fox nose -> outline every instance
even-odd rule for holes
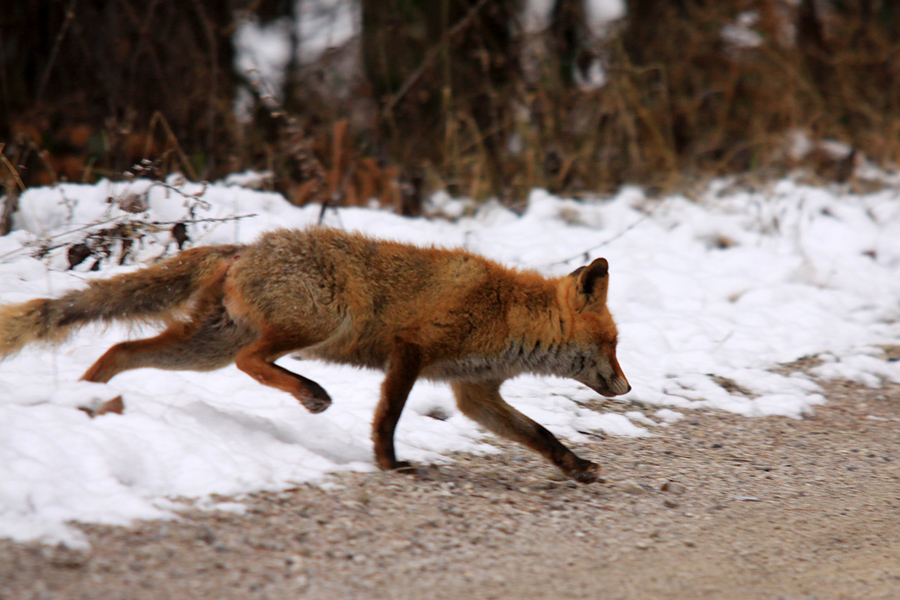
[[[584,383],[598,393],[606,397],[612,397],[621,395],[627,393],[631,390],[631,387],[627,380],[623,377],[616,377],[608,380],[601,379],[602,384],[600,385],[590,384]]]
[[[630,385],[627,380],[623,377],[619,377],[614,379],[610,383],[610,390],[616,394],[616,395],[620,395],[628,393],[632,389]]]

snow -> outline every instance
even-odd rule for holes
[[[340,47],[361,33],[361,17],[359,4],[350,0],[295,0],[295,22],[285,17],[261,24],[251,13],[239,22],[235,32],[236,66],[251,81],[263,84],[265,92],[278,96],[282,90],[285,68],[291,57],[291,37],[292,29],[299,43],[296,59],[302,64],[310,64],[328,50]],[[612,23],[624,17],[627,8],[623,0],[588,0],[585,5],[588,28],[594,36],[603,37]],[[551,0],[526,0],[517,18],[518,24],[523,32],[533,34],[549,27],[555,3]],[[740,30],[745,38],[749,33],[743,33],[752,23],[739,22],[732,28],[744,27]],[[592,68],[598,71],[595,77],[602,77],[600,63]]]
[[[342,45],[359,33],[361,17],[358,4],[349,0],[295,0],[294,12],[295,22],[284,16],[267,23],[260,23],[251,13],[239,21],[235,34],[236,64],[241,71],[252,73],[251,80],[261,79],[271,85],[277,93],[281,88],[284,70],[291,57],[291,39],[292,28],[299,45],[297,59],[302,65],[314,61],[325,51]]]
[[[602,254],[612,265],[609,304],[620,328],[619,359],[634,389],[627,397],[606,402],[635,402],[622,414],[597,410],[597,394],[572,381],[524,376],[506,383],[502,391],[510,402],[563,438],[593,444],[589,456],[604,461],[604,447],[591,432],[628,436],[666,435],[666,427],[696,409],[719,409],[750,417],[802,418],[824,401],[816,378],[772,373],[771,367],[811,355],[821,359],[814,376],[849,378],[875,387],[885,380],[900,381],[900,363],[886,360],[880,347],[900,341],[900,200],[895,190],[860,195],[783,180],[757,192],[736,189],[726,181],[714,182],[698,200],[677,196],[651,200],[639,188],[627,188],[611,198],[579,202],[535,190],[522,216],[491,202],[473,212],[472,202],[435,194],[429,210],[459,218],[405,218],[383,211],[354,208],[326,212],[328,224],[407,242],[466,247],[507,264],[535,269],[550,275],[566,273]],[[369,425],[381,377],[380,373],[284,358],[281,364],[321,383],[336,401],[323,415],[311,415],[288,395],[258,384],[232,366],[212,373],[129,371],[102,385],[77,381],[86,368],[113,343],[142,333],[115,326],[83,329],[59,348],[30,347],[0,364],[0,537],[79,546],[86,542],[72,521],[125,524],[137,519],[174,518],[186,497],[211,510],[241,511],[239,502],[216,503],[210,497],[282,489],[344,470],[373,471]],[[137,268],[119,265],[116,249],[99,272],[90,272],[91,259],[69,271],[64,245],[83,239],[87,232],[124,222],[155,221],[136,248],[137,262],[146,264],[175,246],[168,232],[172,222],[194,218],[188,229],[192,244],[245,242],[277,226],[303,227],[318,220],[320,206],[293,207],[277,194],[246,189],[256,178],[249,173],[217,184],[139,181],[31,189],[22,194],[14,232],[0,239],[0,303],[20,302],[82,286],[84,281]],[[448,387],[418,382],[400,422],[396,438],[399,457],[421,463],[444,462],[453,451],[491,452],[481,430],[457,411]],[[76,407],[94,404],[122,395],[127,411],[91,419]],[[143,197],[150,210],[136,215],[120,210],[116,198]]]
[[[626,6],[624,0],[587,0],[584,5],[587,19],[587,26],[593,35],[600,37],[605,33],[610,23],[624,17],[626,12]],[[534,33],[546,29],[550,23],[556,3],[554,0],[525,0],[518,20],[524,33]]]
[[[724,26],[721,31],[721,36],[724,41],[736,48],[756,48],[762,46],[764,41],[761,35],[755,31],[751,29],[759,20],[759,16],[756,12],[750,11],[739,13],[734,24],[729,24]]]

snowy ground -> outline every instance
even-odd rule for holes
[[[431,210],[453,218],[407,219],[379,210],[345,209],[327,214],[326,223],[403,241],[465,247],[508,264],[562,274],[600,255],[612,265],[609,303],[620,329],[619,360],[634,390],[621,401],[640,401],[626,416],[600,413],[583,406],[597,395],[575,382],[527,377],[508,382],[502,391],[509,401],[560,436],[583,441],[592,430],[627,436],[666,435],[665,425],[693,408],[712,407],[751,417],[770,415],[798,418],[824,400],[816,383],[805,376],[773,374],[769,367],[814,354],[823,360],[815,375],[850,378],[874,386],[887,378],[900,382],[900,362],[888,361],[881,347],[900,342],[900,193],[887,191],[861,196],[782,181],[761,192],[729,191],[724,183],[714,184],[699,202],[676,196],[651,201],[635,188],[625,189],[614,198],[581,203],[535,191],[523,216],[490,203],[471,215],[465,202],[437,195]],[[80,544],[82,539],[69,520],[122,524],[138,518],[163,518],[179,508],[177,497],[197,498],[283,488],[339,470],[373,470],[369,426],[381,374],[285,358],[282,364],[321,383],[336,401],[323,415],[311,415],[286,394],[259,385],[233,367],[207,374],[143,370],[124,373],[105,385],[76,381],[104,350],[130,333],[116,326],[107,330],[87,328],[57,349],[30,348],[0,364],[0,537]],[[39,249],[84,239],[86,224],[102,221],[93,230],[132,220],[172,223],[190,217],[207,220],[188,227],[193,244],[247,241],[276,226],[302,227],[318,220],[319,206],[293,207],[276,194],[248,190],[234,181],[202,187],[194,184],[165,186],[144,181],[35,189],[22,194],[16,231],[0,240],[0,304],[61,293],[88,280],[135,268],[105,261],[100,272],[88,272],[92,258],[70,271],[64,247],[35,258]],[[447,387],[418,383],[396,433],[398,452],[402,459],[434,463],[455,450],[488,450],[480,430],[457,412]],[[174,246],[166,225],[155,233],[148,231],[136,254],[146,263]],[[75,408],[122,394],[128,410],[92,419]],[[121,211],[117,200],[145,201],[150,210],[135,214]],[[213,508],[240,510],[240,506],[200,501]]]

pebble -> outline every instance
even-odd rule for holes
[[[627,480],[620,485],[623,492],[634,495],[642,495],[646,493],[646,489],[636,482],[631,480]]]
[[[299,555],[293,555],[285,558],[285,564],[289,572],[298,572],[304,569],[305,565],[305,562],[303,557]]]
[[[686,491],[686,487],[678,482],[671,481],[667,481],[662,484],[661,488],[661,492],[662,491],[674,494],[682,494]]]
[[[212,544],[216,539],[215,533],[209,527],[203,526],[197,530],[196,535],[196,539],[200,541],[204,542],[208,544]]]
[[[68,548],[64,546],[50,547],[42,547],[41,553],[48,562],[57,567],[72,569],[80,568],[86,565],[90,558],[90,554],[86,551]]]

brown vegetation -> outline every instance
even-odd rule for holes
[[[589,33],[581,0],[559,0],[546,32],[513,36],[522,0],[360,0],[362,35],[310,65],[288,64],[288,84],[273,116],[272,99],[246,83],[245,74],[235,72],[232,36],[240,14],[252,13],[263,21],[282,16],[296,19],[294,3],[195,0],[190,2],[116,0],[104,3],[58,0],[47,3],[15,3],[0,15],[0,142],[4,143],[0,182],[7,188],[119,176],[143,158],[153,161],[160,176],[176,170],[193,179],[212,179],[241,168],[273,169],[277,188],[298,203],[315,197],[348,204],[363,204],[373,197],[413,215],[425,189],[444,188],[467,195],[515,200],[537,185],[568,194],[613,189],[628,181],[666,187],[708,175],[763,169],[776,175],[803,162],[827,178],[844,180],[853,175],[852,163],[860,154],[884,166],[900,163],[900,7],[886,0],[803,1],[767,0],[636,0],[628,3],[629,15],[599,39]],[[793,131],[815,140],[836,139],[854,150],[850,158],[788,151]],[[312,147],[326,185],[311,187],[308,169],[297,169],[297,143]],[[237,88],[246,87],[255,96],[255,118],[240,123],[232,111]],[[590,90],[575,82],[594,61],[602,63],[605,83]],[[277,112],[293,114],[295,127],[288,127]],[[742,29],[750,38],[728,34]]]

